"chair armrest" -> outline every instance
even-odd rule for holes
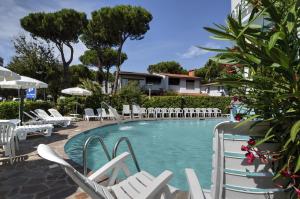
[[[195,172],[193,169],[186,168],[185,171],[189,187],[190,188],[189,193],[189,197],[192,199],[205,199],[205,196],[202,189]]]
[[[130,156],[130,153],[126,152],[124,152],[113,159],[100,168],[96,171],[90,176],[88,177],[90,180],[94,180],[103,176],[113,169],[117,167],[122,166],[122,164],[125,160],[126,158]]]
[[[147,188],[138,198],[139,199],[145,199],[154,198],[156,194],[158,194],[162,189],[166,188],[167,184],[167,183],[171,178],[173,174],[171,171],[165,170],[164,172],[159,175],[159,176],[155,178],[151,184]]]

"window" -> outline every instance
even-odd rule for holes
[[[161,84],[161,78],[159,77],[146,77],[146,84],[157,84],[155,85],[160,84]]]
[[[195,81],[193,80],[186,80],[186,89],[189,90],[193,90],[195,87]]]
[[[180,83],[180,79],[178,78],[169,78],[169,85],[179,85]]]

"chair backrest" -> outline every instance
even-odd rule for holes
[[[68,163],[55,153],[49,146],[42,144],[40,144],[37,149],[39,155],[43,158],[56,163],[60,165],[67,174],[69,176],[73,179],[75,183],[79,185],[83,190],[89,194],[92,198],[107,199],[113,198],[113,197],[110,193],[107,188],[100,185],[84,176],[79,172],[75,169]]]
[[[142,107],[141,109],[140,107],[140,112],[144,114],[147,113],[147,109]]]
[[[128,105],[123,105],[123,113],[126,113],[130,114],[130,106]]]
[[[161,108],[161,110],[163,113],[167,113],[168,112],[168,108]]]
[[[155,109],[151,107],[150,107],[148,108],[147,109],[148,113],[154,113],[155,111]]]
[[[132,112],[135,113],[140,113],[140,106],[138,105],[132,105]]]
[[[48,109],[48,112],[54,117],[63,117],[63,115],[59,113],[56,109],[50,108],[52,109]]]
[[[43,119],[47,119],[52,117],[50,116],[46,113],[47,112],[41,109],[35,109],[35,113]]]
[[[86,108],[85,110],[84,108],[85,115],[88,116],[95,116],[94,110],[90,108]]]
[[[241,146],[243,145],[247,146],[247,141],[251,138],[256,137],[260,137],[265,130],[270,126],[266,123],[261,123],[252,128],[253,123],[251,122],[240,127],[235,127],[237,123],[229,122],[225,122],[218,124],[215,128],[213,142],[213,152],[214,150],[212,165],[212,178],[211,193],[213,199],[217,199],[222,198],[226,199],[233,198],[254,198],[258,199],[275,198],[281,198],[283,193],[281,189],[277,188],[272,181],[273,175],[270,164],[263,164],[257,158],[252,164],[248,164],[245,155],[246,152],[241,151]],[[274,150],[279,146],[273,143],[271,144],[266,143],[257,147],[262,150],[267,148],[269,150]]]
[[[33,120],[37,120],[40,119],[36,117],[31,115],[28,113],[24,111],[22,112],[28,117]]]
[[[10,122],[0,122],[0,145],[8,143],[11,140],[9,139],[13,139],[14,135],[14,132],[16,125]]]
[[[181,112],[181,108],[175,108],[175,112]]]
[[[176,110],[173,108],[168,108],[168,110],[171,114],[172,113]]]

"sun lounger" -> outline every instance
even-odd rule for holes
[[[44,110],[40,109],[36,109],[35,112],[30,112],[37,115],[36,116],[40,118],[42,120],[46,121],[46,122],[54,125],[58,125],[64,127],[66,127],[70,125],[71,121],[71,120],[65,118],[59,117],[52,117],[47,114]]]
[[[126,118],[131,118],[131,113],[130,106],[128,105],[123,105],[122,115],[124,119],[125,118],[128,117]]]
[[[79,118],[68,116],[63,116],[58,110],[51,108],[52,109],[48,109],[48,111],[51,115],[53,117],[60,118],[64,118],[68,120],[75,121]]]
[[[45,137],[51,136],[53,128],[54,128],[52,124],[42,124],[40,125],[28,125],[18,126],[15,128],[15,132],[17,136],[20,141],[22,140],[26,140],[28,134],[33,133],[41,134],[42,135],[47,136]]]
[[[84,111],[85,115],[84,113],[84,119],[88,121],[92,118],[96,119],[100,119],[101,118],[97,115],[95,115],[94,110],[90,108],[88,108],[84,109]]]
[[[156,199],[162,198],[166,199],[173,198],[176,190],[168,186],[167,183],[172,177],[172,172],[168,171],[165,171],[157,177],[154,177],[148,173],[144,171],[138,172],[131,176],[125,161],[130,155],[128,152],[123,153],[110,161],[103,166],[88,177],[83,176],[81,173],[76,170],[68,163],[56,154],[48,145],[40,144],[37,150],[39,155],[43,158],[56,163],[60,165],[63,169],[73,180],[77,184],[88,194],[94,199]],[[105,176],[110,176],[108,186],[104,186],[97,183],[97,180]],[[120,171],[124,171],[127,178],[119,183],[115,184]]]

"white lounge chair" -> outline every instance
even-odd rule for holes
[[[175,113],[177,118],[180,117],[184,116],[183,115],[183,112],[181,108],[175,108]]]
[[[103,166],[88,177],[84,176],[76,170],[68,163],[56,154],[48,145],[40,144],[37,150],[39,155],[45,159],[56,163],[60,165],[65,171],[74,181],[77,184],[88,194],[94,199],[153,199],[162,198],[167,199],[172,197],[176,190],[169,187],[166,183],[172,178],[172,172],[168,171],[165,171],[157,177],[154,177],[148,173],[144,171],[139,172],[131,176],[125,161],[130,155],[128,152],[123,153],[110,161]],[[100,185],[96,181],[105,176],[110,176],[109,180],[107,187]],[[117,178],[120,171],[124,171],[124,172],[128,178],[124,180],[117,184],[114,184]],[[110,171],[112,174],[110,175]]]
[[[189,117],[190,115],[189,108],[183,108],[183,113],[185,118]]]
[[[100,109],[102,108],[98,108],[97,111],[98,117],[102,119],[102,120],[105,119],[109,119],[109,117],[104,108]]]
[[[168,108],[161,108],[162,115],[163,119],[165,117],[169,117],[169,113]]]
[[[75,120],[79,118],[68,116],[63,116],[58,110],[51,108],[52,109],[48,109],[48,111],[51,115],[53,117],[60,118],[64,118],[68,120],[75,121],[77,121]]]
[[[168,108],[169,118],[175,117],[176,115],[175,109],[173,108]]]
[[[13,163],[13,159],[15,156],[15,148],[16,144],[15,133],[15,129],[16,125],[10,122],[0,122],[0,145],[4,150],[6,156],[9,156],[11,165]]]
[[[152,117],[150,116],[155,117],[156,113],[155,115],[155,109],[151,107],[150,106],[147,110],[148,114],[147,113],[148,118]]]
[[[128,105],[123,105],[122,115],[124,119],[125,118],[128,117],[126,118],[131,118],[131,113],[130,106]]]
[[[147,109],[142,107],[141,106],[140,111],[141,117],[144,118],[142,117],[147,117]]]
[[[221,117],[222,115],[222,111],[218,108],[213,108],[214,113],[215,117]]]
[[[88,120],[95,118],[93,119],[97,119],[101,118],[97,115],[95,115],[94,110],[90,108],[88,108],[84,109],[84,111],[85,115],[84,113],[84,119],[88,121],[90,121]]]
[[[40,109],[36,109],[34,112],[30,112],[34,114],[35,113],[37,117],[38,117],[43,120],[44,120],[48,123],[55,125],[63,126],[64,127],[69,126],[71,122],[71,120],[65,118],[57,117],[52,117],[47,114],[44,110]]]
[[[32,133],[39,134],[46,136],[46,137],[51,136],[53,128],[54,128],[52,124],[39,124],[35,125],[29,125],[17,126],[15,129],[15,133],[19,140],[26,140],[28,134]]]
[[[198,117],[204,117],[204,113],[202,109],[200,108],[195,108],[195,113],[196,117],[200,118]]]
[[[192,118],[192,117],[196,116],[196,113],[194,108],[188,108],[190,117]]]
[[[132,118],[141,118],[141,114],[140,107],[139,105],[132,105]]]
[[[164,117],[162,115],[162,109],[160,108],[156,108],[154,109],[155,111],[155,116],[156,118],[160,117]]]
[[[251,122],[240,127],[235,127],[236,123],[228,122],[223,122],[215,127],[213,143],[212,178],[211,190],[202,190],[195,173],[192,169],[186,169],[186,173],[190,189],[189,198],[194,199],[253,199],[279,199],[288,198],[284,191],[276,186],[272,180],[273,176],[271,163],[267,164],[262,163],[260,160],[256,159],[253,164],[248,164],[245,158],[245,152],[241,152],[241,146],[246,145],[250,137],[257,136],[261,136],[261,132],[265,132],[270,125],[266,123],[262,123],[252,127],[253,123]],[[272,151],[276,148],[276,145],[272,144],[259,145],[258,148],[266,148]]]

